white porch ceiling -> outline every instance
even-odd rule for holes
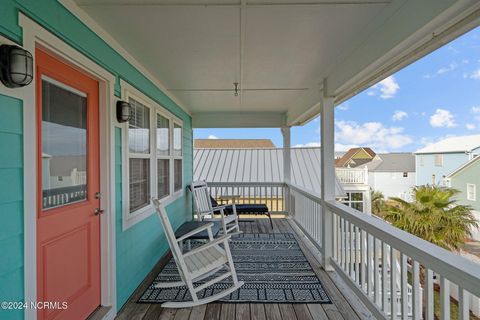
[[[448,10],[457,15],[466,7],[471,6],[474,1],[464,1],[461,8],[454,10],[458,5],[452,0],[313,0],[307,1],[285,0],[231,0],[221,1],[195,0],[185,1],[163,0],[76,0],[77,4],[168,89],[168,93],[188,108],[193,115],[201,114],[204,120],[211,114],[219,115],[244,114],[251,118],[256,113],[278,115],[283,113],[286,123],[293,124],[318,112],[317,107],[324,77],[332,81],[332,94],[340,94],[336,90],[403,41]],[[240,92],[238,96],[234,95],[234,81],[239,83]],[[275,126],[280,125],[266,122],[265,126]],[[209,126],[208,121],[203,121],[201,126]]]

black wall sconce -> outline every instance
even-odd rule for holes
[[[125,101],[120,101],[120,100],[116,102],[117,113],[117,121],[121,123],[129,121],[131,117],[131,107],[129,103]]]
[[[23,87],[31,83],[33,79],[33,57],[31,53],[17,46],[11,45],[0,45],[0,80],[6,87],[11,88]]]

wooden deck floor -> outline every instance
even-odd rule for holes
[[[228,303],[212,303],[198,307],[181,309],[163,309],[160,304],[141,304],[135,303],[161,269],[161,263],[154,268],[135,292],[119,313],[117,319],[128,319],[149,320],[158,319],[165,320],[169,319],[182,320],[250,320],[288,320],[331,319],[361,319],[350,304],[352,300],[343,296],[332,279],[331,275],[320,268],[319,262],[291,226],[292,222],[287,219],[273,219],[274,229],[270,227],[268,219],[254,219],[254,222],[240,222],[241,230],[247,233],[275,233],[290,232],[296,234],[299,243],[307,258],[320,279],[333,303],[329,304],[256,304],[240,303],[236,304]],[[355,301],[355,306],[360,302]]]

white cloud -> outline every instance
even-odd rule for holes
[[[308,142],[310,143],[302,144],[297,144],[292,147],[294,148],[311,147],[320,147],[320,142]]]
[[[377,95],[376,90],[380,90],[380,98],[385,99],[389,99],[394,97],[397,92],[400,88],[400,87],[393,76],[389,76],[375,85],[370,88],[373,90],[368,91],[367,94],[370,95]]]
[[[458,64],[457,62],[451,62],[449,65],[438,69],[435,73],[425,75],[424,78],[429,79],[454,71],[457,68]],[[463,65],[468,63],[468,60],[462,60]]]
[[[457,66],[457,64],[453,62],[454,63],[450,63],[448,66],[438,69],[436,73],[440,75],[446,73],[450,72],[455,70]]]
[[[465,125],[466,129],[471,130],[472,130],[476,129],[476,125],[468,123]]]
[[[399,121],[403,120],[403,119],[408,117],[408,113],[404,111],[398,110],[393,114],[392,119],[394,121]]]
[[[214,135],[210,135],[206,138],[209,139],[220,139],[216,136]]]
[[[436,109],[436,112],[431,116],[430,117],[430,125],[433,127],[445,127],[449,128],[454,127],[456,126],[453,114],[450,113],[450,111],[443,109]]]
[[[475,113],[480,113],[480,106],[475,106],[471,108],[471,112],[477,114]]]
[[[472,72],[469,76],[471,78],[476,80],[480,80],[480,69],[475,70],[477,71]]]
[[[382,123],[376,122],[369,122],[361,124],[351,121],[338,121],[336,124],[336,131],[335,135],[337,144],[350,145],[359,145],[371,147],[375,149],[387,150],[392,149],[398,149],[411,143],[412,143],[412,139],[403,133],[404,129],[400,127],[385,127]]]
[[[345,102],[337,106],[338,109],[342,111],[345,111],[349,109],[350,107],[349,103],[347,102]]]

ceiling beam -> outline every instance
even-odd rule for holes
[[[117,1],[90,1],[78,1],[79,5],[83,7],[96,7],[119,6],[187,6],[231,6],[259,7],[266,6],[308,6],[331,5],[374,5],[381,4],[379,5],[390,4],[393,0],[321,0],[291,1],[293,0],[277,1],[273,0],[269,1],[262,1],[250,3],[246,0],[241,0],[237,2],[222,2],[217,0],[211,1],[196,1],[186,0],[184,1],[180,0],[174,2],[170,0],[156,0],[134,1],[129,0]]]
[[[198,113],[193,113],[192,118],[192,127],[195,128],[280,128],[286,125],[284,113],[266,112],[200,112]]]

